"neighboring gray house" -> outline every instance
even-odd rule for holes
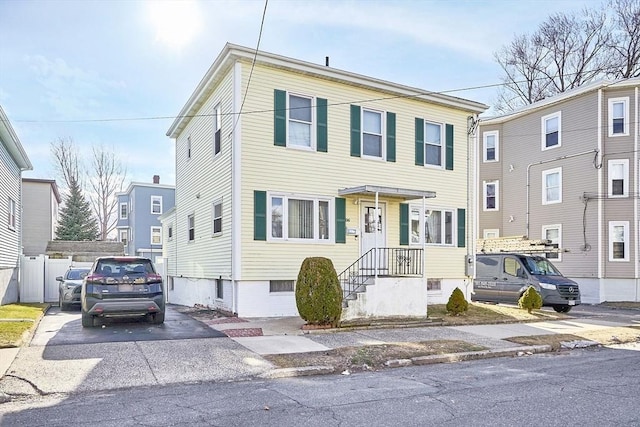
[[[598,81],[536,103],[506,115],[484,120],[480,123],[478,170],[478,238],[524,236],[533,239],[548,239],[566,252],[547,254],[563,273],[580,284],[583,303],[599,303],[605,301],[640,301],[639,194],[639,96],[640,78],[615,81]]]
[[[59,191],[55,180],[47,179],[22,178],[23,192],[23,251],[24,255],[31,256],[40,255],[46,252],[48,242],[55,238],[55,232],[58,221],[58,212],[61,199]]]
[[[148,257],[154,259],[162,256],[162,226],[158,217],[175,206],[175,187],[170,185],[161,185],[159,175],[153,175],[153,183],[132,182],[124,193],[117,193],[118,201],[117,240],[123,243],[126,255]]]
[[[19,261],[21,252],[22,214],[22,201],[21,178],[22,171],[33,169],[28,157],[2,108],[0,107],[0,225],[0,305],[18,301],[19,277]]]

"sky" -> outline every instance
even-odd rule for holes
[[[350,0],[258,0],[229,1],[225,0],[0,0],[0,103],[34,167],[22,177],[56,179],[51,154],[51,142],[72,138],[83,160],[90,159],[93,146],[113,152],[127,169],[125,189],[129,182],[152,182],[153,175],[159,175],[161,184],[175,184],[174,141],[166,136],[167,130],[226,42],[256,48],[265,9],[260,50],[323,65],[329,55],[331,67],[430,91],[445,91],[452,95],[492,105],[497,97],[497,88],[459,90],[501,83],[501,71],[493,55],[518,35],[532,32],[552,13],[578,11],[601,4],[599,0],[392,0],[384,1]]]

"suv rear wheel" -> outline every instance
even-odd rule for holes
[[[95,325],[94,320],[94,316],[91,315],[82,311],[81,315],[82,325],[84,327],[92,327]]]
[[[152,323],[156,324],[160,324],[164,323],[165,317],[165,313],[159,312],[158,313],[152,314],[151,317]]]

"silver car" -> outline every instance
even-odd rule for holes
[[[63,311],[67,310],[73,305],[80,306],[81,287],[83,279],[89,273],[89,268],[71,268],[64,274],[66,275],[56,277],[56,279],[59,283],[59,302],[60,310]]]

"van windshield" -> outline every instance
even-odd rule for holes
[[[522,262],[526,267],[530,274],[537,275],[545,275],[560,276],[562,275],[555,267],[550,261],[543,257],[533,257],[530,256],[526,257],[522,257],[520,258]]]

